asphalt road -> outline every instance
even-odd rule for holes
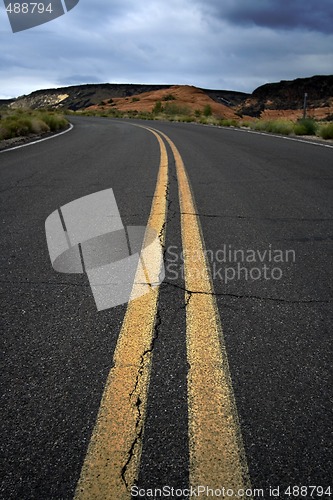
[[[313,498],[330,498],[333,494],[332,383],[333,223],[333,148],[241,131],[175,123],[136,122],[165,133],[177,147],[188,174],[210,266],[214,296],[220,315],[238,421],[252,488],[259,491],[252,497],[271,498],[270,488],[281,488],[276,498],[298,498],[298,489],[288,496],[288,486],[322,486],[327,496],[314,489]],[[66,134],[24,148],[0,153],[1,197],[1,268],[2,308],[1,480],[0,499],[72,499],[93,431],[127,305],[97,312],[86,275],[57,274],[51,267],[45,236],[45,221],[52,212],[76,199],[112,187],[124,225],[146,226],[153,202],[160,160],[160,148],[155,135],[131,121],[73,117],[74,129]],[[199,290],[187,290],[182,270],[182,232],[176,167],[170,144],[166,143],[169,160],[168,208],[164,250],[166,277],[160,288],[147,407],[137,485],[147,492],[140,498],[154,498],[146,490],[168,486],[184,490],[191,483],[191,448],[189,439],[188,362],[186,358],[186,302]],[[209,420],[200,432],[212,433]],[[202,357],[209,356],[209,346],[203,348]],[[301,498],[311,498],[310,490],[305,491]],[[119,500],[109,492],[104,497]]]

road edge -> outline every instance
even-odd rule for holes
[[[6,148],[0,150],[0,153],[3,153],[19,149],[39,143],[62,135],[70,131],[75,127],[72,123],[69,123],[69,127],[62,131],[58,133],[50,135],[51,136],[44,137],[37,140],[32,140],[23,144],[17,146]]]

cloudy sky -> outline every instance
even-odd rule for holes
[[[308,76],[333,73],[333,0],[82,0],[69,12],[48,23],[23,31],[13,33],[5,10],[4,1],[0,0],[0,98],[15,97],[35,90],[76,84],[106,82],[125,83],[188,84],[206,88],[227,89],[250,92],[263,83]]]

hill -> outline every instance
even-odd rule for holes
[[[208,94],[208,91],[191,86],[182,85],[184,86],[172,86],[166,89],[161,89],[137,94],[130,97],[114,98],[104,101],[100,104],[89,107],[88,110],[115,108],[120,111],[127,112],[125,111],[152,112],[159,102],[162,109],[163,108],[171,114],[186,114],[197,111],[203,112],[208,106],[212,114],[217,117],[231,119],[238,118],[230,102],[224,103],[225,99],[218,95],[214,101]]]
[[[30,108],[35,109],[48,107],[73,110],[114,108],[123,111],[151,111],[159,100],[163,105],[185,107],[193,111],[197,110],[202,111],[207,104],[211,107],[213,114],[218,117],[233,118],[241,115],[268,119],[281,117],[296,119],[302,116],[304,94],[307,93],[308,115],[320,119],[333,119],[333,75],[317,75],[312,77],[274,83],[268,83],[257,88],[250,94],[227,90],[209,90],[186,85],[155,85],[133,84],[91,84],[65,87],[36,91],[30,94],[6,101],[1,101],[0,105],[7,105],[13,108]]]

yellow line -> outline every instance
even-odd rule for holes
[[[142,441],[152,358],[151,346],[155,327],[159,287],[150,287],[147,293],[129,303],[114,354],[114,365],[108,376],[97,419],[75,494],[75,500],[131,499],[130,489],[137,478],[142,448]],[[151,131],[158,139],[161,156],[158,178],[145,238],[149,241],[149,229],[156,231],[160,236],[161,243],[164,244],[167,207],[168,164],[166,148],[163,141],[155,132]],[[146,271],[141,268],[137,273],[133,291],[134,297],[141,294],[134,288],[144,286],[146,280],[142,274]],[[149,263],[155,258],[157,267],[160,263],[159,259],[152,255],[148,255]]]
[[[233,489],[234,493],[241,489],[246,489],[250,487],[248,472],[235,403],[220,319],[215,298],[213,294],[213,287],[209,268],[205,255],[205,246],[199,219],[196,215],[186,215],[196,213],[195,205],[184,164],[180,154],[175,145],[165,134],[161,133],[171,147],[176,163],[181,214],[182,243],[185,258],[184,263],[186,289],[190,291],[201,292],[187,295],[188,304],[186,310],[187,356],[190,367],[188,375],[189,433],[190,459],[190,482],[192,486],[207,486],[217,489],[223,487]]]

